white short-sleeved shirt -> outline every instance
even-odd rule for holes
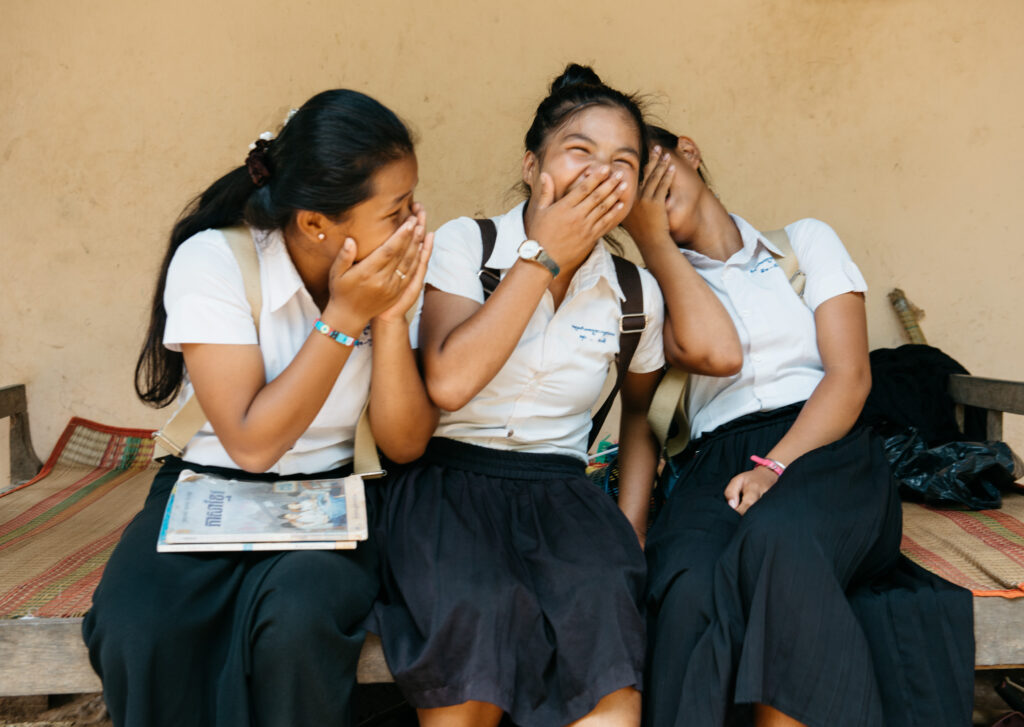
[[[730,377],[691,376],[688,405],[691,421],[691,434],[694,438],[736,418],[755,412],[770,410],[808,399],[825,374],[817,344],[813,311],[827,299],[849,292],[865,292],[868,286],[835,232],[823,221],[807,218],[785,227],[806,279],[803,301],[797,296],[772,254],[782,253],[744,219],[731,215],[742,236],[743,247],[724,263],[683,248],[683,253],[723,303],[736,326],[743,352],[743,366],[739,373]]]
[[[442,413],[435,435],[497,449],[570,455],[585,460],[591,414],[618,349],[621,292],[611,254],[599,243],[571,280],[565,299],[556,311],[549,290],[544,295],[513,352],[498,374],[462,410]],[[449,222],[438,229],[425,283],[441,291],[484,303],[483,287],[477,275],[481,268],[482,244],[478,223],[464,216]],[[664,362],[662,331],[664,316],[662,295],[653,277],[645,269],[640,271],[647,324],[628,370],[642,374],[660,369]],[[517,260],[518,246],[527,238],[522,217],[525,203],[494,219],[498,238],[486,266],[500,270],[503,277]]]
[[[179,352],[183,343],[260,344],[268,383],[281,373],[301,349],[320,313],[291,260],[280,231],[255,232],[259,260],[262,300],[258,339],[239,266],[220,230],[207,230],[190,237],[175,252],[168,271],[164,297],[167,319],[164,334],[164,346]],[[355,427],[368,396],[371,371],[372,342],[367,328],[357,342],[327,400],[305,433],[268,471],[283,474],[324,472],[352,461]],[[237,468],[207,422],[188,444],[182,458],[198,464]],[[187,375],[178,406],[193,392]]]

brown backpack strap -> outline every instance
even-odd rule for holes
[[[641,278],[638,268],[633,263],[613,254],[612,259],[614,264],[619,285],[625,297],[620,306],[621,313],[619,324],[619,351],[616,357],[616,379],[612,389],[605,401],[592,419],[592,424],[588,441],[588,450],[592,447],[620,389],[635,353],[642,333],[646,328],[647,323],[644,311],[644,302]]]
[[[473,220],[478,224],[481,232],[482,244],[481,269],[477,273],[483,287],[483,295],[485,302],[500,283],[500,271],[486,266],[487,262],[494,250],[497,232],[495,223],[490,218]]]

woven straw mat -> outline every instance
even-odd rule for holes
[[[0,496],[0,618],[81,616],[87,611],[109,555],[130,519],[140,510],[159,464],[152,462],[153,443],[150,430],[115,428],[73,417],[41,471],[33,480]]]

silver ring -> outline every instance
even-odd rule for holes
[[[398,275],[400,279],[404,281],[406,279],[407,275],[398,269],[396,267],[396,270],[394,271],[396,275]]]

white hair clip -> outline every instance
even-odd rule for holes
[[[269,142],[275,138],[273,133],[269,131],[265,131],[259,135],[258,140],[261,140]],[[257,145],[255,141],[249,144],[249,151],[255,150]]]
[[[283,126],[287,125],[296,114],[298,113],[299,109],[297,108],[291,108],[288,112],[286,116],[282,125]]]

